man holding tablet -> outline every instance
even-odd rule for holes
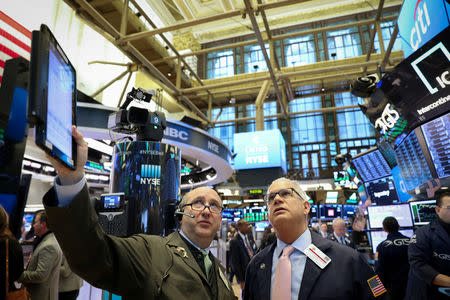
[[[78,156],[75,170],[68,169],[58,160],[48,157],[58,174],[54,187],[44,196],[44,205],[55,234],[72,269],[85,280],[97,287],[110,291],[126,299],[236,299],[219,261],[209,251],[209,247],[221,224],[222,200],[214,190],[204,187],[196,188],[185,195],[178,208],[182,215],[181,230],[164,237],[139,234],[124,238],[107,235],[99,224],[93,207],[90,202],[83,167],[87,159],[87,145],[79,131],[73,126],[73,134],[77,147]]]

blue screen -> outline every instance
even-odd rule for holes
[[[362,155],[353,159],[352,161],[361,177],[364,182],[391,175],[391,170],[389,166],[379,150],[378,149]]]
[[[237,133],[234,136],[234,144],[236,156],[234,160],[236,170],[245,169],[250,169],[276,167],[281,167],[286,173],[286,159],[285,142],[283,137],[278,129],[274,130],[269,130],[253,132]]]
[[[19,87],[15,87],[11,106],[11,110],[8,123],[8,129],[6,133],[7,138],[18,142],[22,141],[25,135],[25,131],[27,124],[27,119],[26,115],[27,109],[27,101],[28,91],[24,89]]]
[[[309,215],[311,220],[317,220],[319,217],[318,210],[318,206],[316,205],[310,205],[310,210]]]
[[[438,178],[444,178],[450,176],[450,113],[447,114],[434,120],[422,125],[422,131],[424,135]]]
[[[10,217],[12,217],[14,214],[16,209],[17,203],[17,196],[14,194],[7,194],[1,193],[0,196],[0,205],[2,205],[5,210]]]
[[[355,214],[355,210],[357,206],[355,205],[343,205],[343,218],[350,218],[354,216]]]
[[[255,231],[259,232],[264,231],[266,227],[270,225],[271,224],[267,221],[258,221],[260,222],[255,222]]]
[[[395,150],[395,153],[398,165],[401,171],[407,191],[413,190],[417,187],[433,178],[429,168],[424,155],[420,146],[416,133],[413,130],[402,142]]]

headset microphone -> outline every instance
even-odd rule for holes
[[[176,211],[175,214],[178,215],[183,215],[187,216],[191,218],[195,218],[196,217],[192,214],[185,213],[180,211]]]

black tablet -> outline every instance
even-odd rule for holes
[[[72,125],[76,125],[76,72],[66,55],[46,25],[41,25],[40,30],[32,32],[32,39],[30,69],[29,106],[29,118],[36,126],[35,138],[36,144],[50,155],[71,169],[75,169],[76,155],[76,144],[72,136]]]

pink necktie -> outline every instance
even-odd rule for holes
[[[291,246],[286,246],[283,250],[282,254],[278,262],[276,270],[273,288],[272,296],[272,300],[291,300],[291,263],[289,257],[295,248]]]
[[[249,255],[250,259],[253,257],[253,253],[249,245],[247,237],[246,236],[244,241]]]

